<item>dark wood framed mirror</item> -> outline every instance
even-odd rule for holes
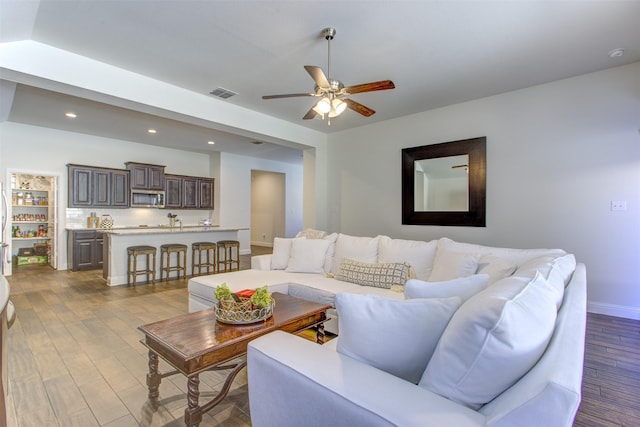
[[[402,223],[409,225],[433,225],[486,227],[486,136],[462,140],[402,149]]]

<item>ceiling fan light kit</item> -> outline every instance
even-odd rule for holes
[[[328,45],[327,75],[325,75],[321,68],[316,66],[304,66],[305,69],[315,81],[314,93],[302,93],[275,95],[268,95],[261,97],[264,99],[275,99],[293,97],[311,96],[320,98],[302,119],[307,120],[320,116],[323,121],[326,115],[328,118],[327,124],[331,125],[331,118],[339,116],[348,108],[366,117],[375,114],[375,110],[369,108],[347,97],[358,93],[374,91],[394,89],[395,85],[391,80],[387,80],[346,87],[340,81],[331,78],[330,69],[330,43],[336,35],[336,29],[329,27],[322,30],[322,34],[327,41]]]

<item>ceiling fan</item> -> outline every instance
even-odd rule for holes
[[[303,119],[308,120],[320,115],[324,121],[325,114],[328,116],[328,124],[330,125],[331,118],[336,117],[348,108],[366,117],[375,114],[375,110],[365,106],[347,97],[359,93],[383,90],[394,89],[396,85],[390,80],[386,80],[345,87],[342,82],[331,78],[330,69],[330,43],[336,34],[336,29],[329,27],[322,30],[322,34],[328,43],[328,60],[327,75],[325,75],[322,69],[316,66],[304,66],[305,70],[308,72],[315,82],[314,92],[310,93],[299,93],[262,96],[262,99],[273,99],[308,96],[321,98],[305,115]]]

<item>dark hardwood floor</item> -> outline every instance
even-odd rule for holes
[[[46,267],[19,267],[9,279],[12,299],[16,307],[17,319],[8,334],[9,397],[7,402],[10,427],[45,426],[182,426],[186,399],[186,380],[180,376],[165,378],[160,386],[160,397],[156,405],[148,400],[146,387],[147,351],[139,342],[141,335],[136,328],[140,325],[187,312],[186,280],[179,280],[135,287],[106,287],[99,271],[80,272],[56,271]],[[583,401],[574,426],[640,426],[640,321],[588,314],[587,343],[584,368]],[[223,403],[205,415],[202,426],[250,426],[245,373],[241,373],[234,382],[231,393]],[[202,396],[204,400],[220,387],[223,377],[215,373],[207,373],[201,377]],[[241,268],[249,268],[249,256],[241,256]],[[269,252],[270,248],[254,247],[253,254]]]

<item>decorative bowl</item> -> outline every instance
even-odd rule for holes
[[[226,298],[222,300],[216,300],[214,304],[215,313],[217,321],[229,324],[249,324],[263,321],[272,316],[275,305],[275,301],[272,299],[271,304],[265,307],[257,308],[252,305],[249,298],[240,298],[239,302],[230,298]]]

